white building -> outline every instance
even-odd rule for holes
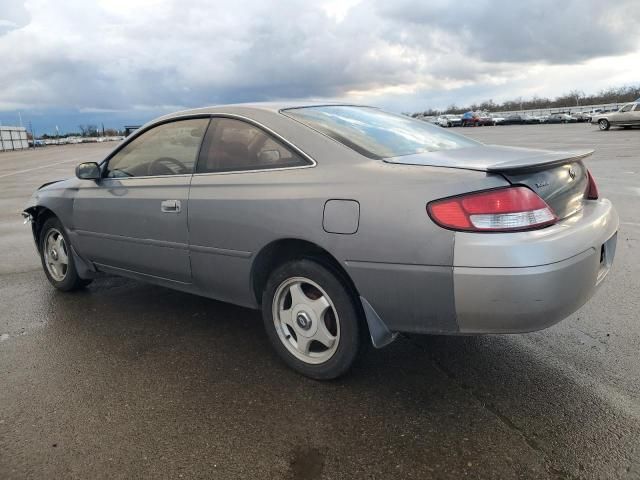
[[[16,150],[27,149],[29,146],[26,129],[24,127],[4,126],[0,126],[0,152]]]

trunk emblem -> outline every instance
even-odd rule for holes
[[[535,183],[536,188],[538,188],[538,189],[549,185],[549,182],[547,181],[543,181]]]

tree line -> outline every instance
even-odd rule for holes
[[[83,137],[120,136],[124,134],[124,132],[116,129],[110,128],[104,128],[100,129],[97,125],[89,124],[83,124],[78,126],[78,132],[68,132],[64,134],[60,134],[60,136]],[[45,139],[52,138],[56,138],[56,135],[43,134],[41,138]]]
[[[411,114],[411,116],[433,116],[443,114],[459,114],[469,111],[507,111],[570,107],[574,107],[582,105],[595,105],[599,104],[632,102],[640,97],[640,85],[631,86],[613,87],[601,90],[593,94],[587,94],[579,90],[574,90],[554,98],[548,98],[536,96],[527,99],[520,97],[500,103],[497,103],[490,99],[479,104],[475,103],[461,108],[453,104],[443,110],[429,109]]]

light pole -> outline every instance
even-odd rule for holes
[[[30,122],[29,120],[29,128],[31,132],[32,138],[33,148],[35,151],[36,147],[36,139],[32,124],[31,120]]]

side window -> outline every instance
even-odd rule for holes
[[[627,104],[629,105],[625,105],[620,111],[621,112],[627,112],[632,110],[633,104]]]
[[[113,178],[186,174],[192,173],[198,152],[208,124],[209,118],[180,120],[160,125],[144,133],[129,143],[108,161],[106,176]]]
[[[636,112],[640,112],[640,103],[637,103],[634,110]]]
[[[240,171],[302,166],[310,164],[307,160],[281,143],[258,127],[243,121],[226,118],[213,118],[207,133],[196,169],[196,173]]]

